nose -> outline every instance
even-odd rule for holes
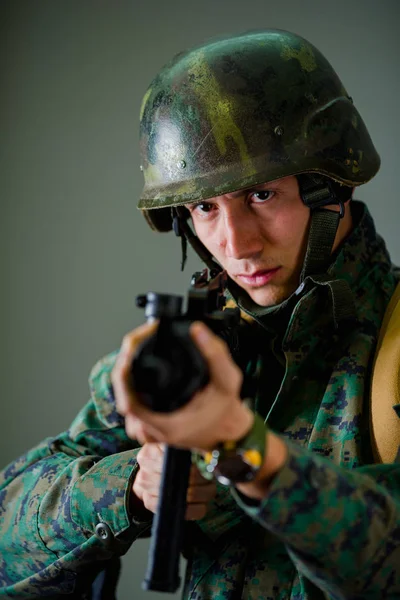
[[[223,234],[221,238],[221,246],[224,246],[225,255],[230,258],[239,259],[253,258],[262,253],[264,245],[257,215],[253,214],[244,207],[239,210],[227,210],[223,219]]]

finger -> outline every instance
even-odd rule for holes
[[[142,500],[144,505],[147,509],[155,514],[157,512],[158,502],[158,495],[153,495],[146,492],[143,496],[143,500]]]
[[[117,368],[117,373],[126,380],[131,381],[131,371],[132,361],[140,346],[150,337],[155,333],[158,326],[158,322],[154,322],[150,323],[146,323],[124,336],[121,347],[116,364]]]
[[[117,361],[111,374],[111,379],[116,408],[119,414],[126,417],[132,406],[138,403],[138,399],[134,393],[132,386],[128,381],[126,376],[122,371],[121,362]]]
[[[197,321],[192,324],[190,328],[190,335],[200,350],[206,361],[210,372],[210,378],[216,382],[221,382],[226,388],[226,382],[230,383],[230,387],[237,387],[241,379],[241,373],[239,368],[235,364],[232,359],[227,345],[223,340],[211,332],[211,331],[204,323]]]
[[[190,335],[207,359],[212,359],[221,353],[228,354],[228,348],[224,341],[213,333],[202,321],[195,321],[190,327]]]
[[[135,417],[131,415],[127,415],[125,418],[125,430],[128,436],[132,439],[138,440],[143,446],[145,442],[139,439],[140,431],[140,420]]]
[[[140,497],[143,498],[146,493],[153,496],[159,496],[160,486],[161,479],[159,475],[152,473],[147,473],[144,471],[139,470],[135,478],[133,485],[134,492]]]
[[[132,414],[127,414],[125,417],[125,429],[128,436],[132,439],[139,441],[140,444],[143,445],[147,443],[155,443],[159,442],[162,436],[160,432],[147,423],[145,423]]]
[[[130,332],[126,334],[123,338],[120,351],[121,359],[122,360],[136,352],[137,348],[149,337],[155,332],[158,326],[158,321],[154,321],[150,323],[147,322],[139,326]]]
[[[156,331],[157,323],[146,323],[124,336],[118,356],[114,367],[111,373],[111,380],[113,387],[118,411],[123,415],[127,414],[130,407],[138,402],[132,389],[131,376],[131,368],[133,358],[141,344]]]
[[[131,362],[134,355],[142,343],[155,332],[157,325],[156,323],[145,323],[124,336],[117,357],[115,365],[111,374],[111,379],[114,384],[115,375],[120,375],[128,366],[130,369]]]
[[[207,505],[205,504],[191,504],[187,506],[185,515],[185,519],[188,520],[197,520],[201,519],[206,515],[207,511]]]
[[[163,466],[163,460],[164,454],[161,448],[161,444],[153,443],[145,443],[141,450],[139,452],[137,456],[137,461],[139,465],[142,469],[151,470],[157,473],[161,474]]]
[[[125,430],[127,434],[130,438],[138,441],[142,446],[147,442],[151,443],[151,440],[147,440],[145,434],[143,430],[143,424],[138,418],[130,414],[125,415]]]
[[[213,499],[216,495],[216,486],[211,484],[206,485],[198,486],[189,486],[187,493],[187,504],[198,503],[206,503]]]
[[[160,443],[145,443],[139,451],[136,457],[139,463],[141,459],[157,461],[161,463],[165,452],[165,445]]]

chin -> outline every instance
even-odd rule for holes
[[[264,286],[266,287],[256,289],[246,290],[248,294],[253,301],[260,306],[265,307],[271,307],[277,305],[281,303],[288,298],[295,291],[296,287],[290,287],[290,289],[285,287],[279,287],[269,288],[269,286]]]

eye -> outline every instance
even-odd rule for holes
[[[199,203],[190,205],[189,210],[192,212],[196,212],[201,214],[208,213],[212,211],[214,207],[212,203],[205,202],[201,202]]]
[[[257,190],[259,191],[252,192],[250,195],[251,200],[256,203],[261,203],[266,202],[269,200],[271,200],[275,193],[274,191],[270,190]]]

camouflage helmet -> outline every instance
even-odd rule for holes
[[[145,184],[139,204],[152,228],[167,232],[171,227],[171,207],[206,199],[283,177],[308,172],[322,174],[344,185],[353,187],[368,182],[379,170],[380,160],[363,121],[342,83],[329,63],[313,45],[298,35],[279,29],[247,33],[209,42],[177,56],[161,70],[149,87],[143,99],[140,117],[141,168],[144,174]]]

